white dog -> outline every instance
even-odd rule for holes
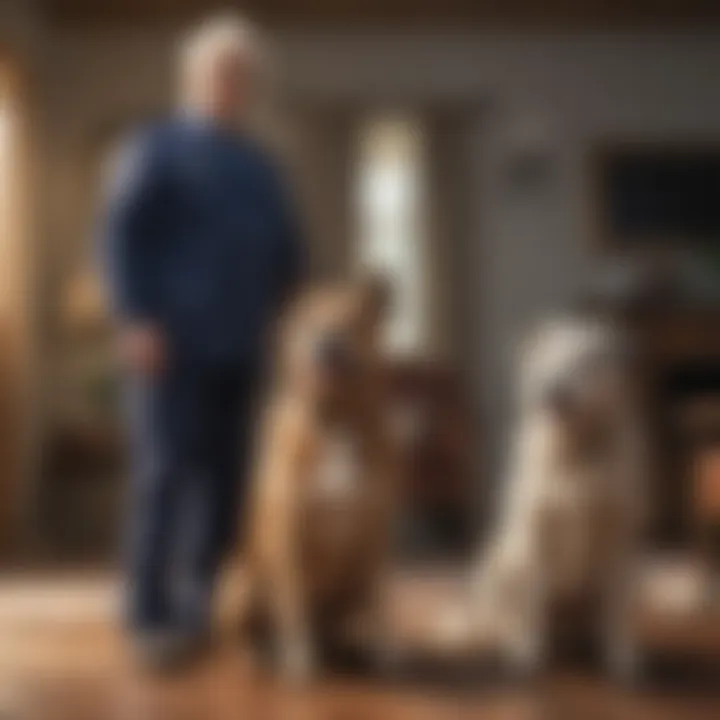
[[[590,598],[600,610],[598,617],[606,663],[612,672],[627,678],[637,670],[638,658],[634,618],[641,530],[645,513],[645,462],[642,435],[627,358],[621,337],[609,324],[568,317],[547,322],[524,347],[520,375],[520,416],[513,440],[514,448],[498,531],[477,566],[473,610],[475,629],[491,633],[514,668],[525,672],[537,669],[545,659],[553,610]]]

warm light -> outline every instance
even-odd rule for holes
[[[3,310],[7,308],[10,292],[8,287],[10,278],[7,259],[10,251],[10,239],[13,232],[12,221],[12,180],[14,159],[13,154],[13,119],[8,97],[7,86],[0,77],[0,256],[4,260],[0,265],[0,299]]]
[[[367,121],[360,131],[357,185],[358,223],[359,231],[358,258],[360,266],[384,272],[393,282],[393,314],[388,329],[387,342],[390,350],[404,353],[421,351],[424,343],[425,329],[423,319],[426,315],[422,300],[424,296],[424,230],[427,225],[424,214],[424,184],[425,138],[415,118],[400,116],[380,116]]]

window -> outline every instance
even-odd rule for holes
[[[14,263],[13,241],[15,232],[13,219],[15,200],[13,196],[13,185],[12,181],[15,169],[14,124],[15,126],[8,81],[0,73],[0,235],[3,275],[0,279],[0,286],[2,294],[2,310],[8,310],[11,273],[18,270]]]
[[[425,277],[424,257],[426,220],[425,136],[422,126],[415,118],[397,115],[383,115],[370,118],[361,125],[358,138],[358,162],[356,168],[356,196],[358,215],[357,263],[361,268],[384,273],[393,282],[393,305],[386,341],[389,351],[404,354],[421,352],[426,344]]]

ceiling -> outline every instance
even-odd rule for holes
[[[322,26],[350,25],[410,27],[465,26],[481,27],[484,23],[524,28],[643,29],[720,28],[720,3],[715,0],[247,0],[243,2],[204,0],[42,0],[51,23],[72,25],[173,23],[186,22],[218,9],[236,6],[257,20],[275,26],[289,25]]]

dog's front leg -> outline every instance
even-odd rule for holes
[[[308,612],[308,589],[301,564],[301,530],[300,509],[296,493],[288,486],[278,499],[274,521],[276,525],[272,531],[273,536],[269,583],[270,609],[274,627],[279,666],[284,676],[295,683],[308,680],[315,672],[316,660],[310,620]]]
[[[497,562],[500,573],[498,601],[496,611],[505,636],[506,658],[513,674],[523,677],[534,676],[542,670],[546,662],[548,649],[548,613],[549,571],[544,552],[546,527],[552,520],[552,515],[540,500],[528,505],[524,514],[518,516],[514,530]]]
[[[307,606],[309,599],[301,561],[302,545],[302,501],[303,434],[300,423],[279,424],[275,441],[270,443],[265,459],[260,485],[265,512],[260,530],[265,562],[267,591],[270,615],[280,670],[286,678],[295,682],[305,681],[314,674],[316,663],[315,653]]]
[[[522,677],[531,677],[537,675],[545,665],[547,653],[547,610],[545,594],[541,573],[525,567],[522,571],[522,577],[516,577],[511,592],[506,598],[506,605],[497,609],[501,615],[507,613],[506,627],[506,657],[513,674]]]
[[[316,668],[316,655],[306,607],[306,598],[299,574],[289,561],[277,568],[271,591],[271,611],[273,615],[277,641],[278,660],[281,672],[289,680],[295,682],[304,682],[311,678]]]

